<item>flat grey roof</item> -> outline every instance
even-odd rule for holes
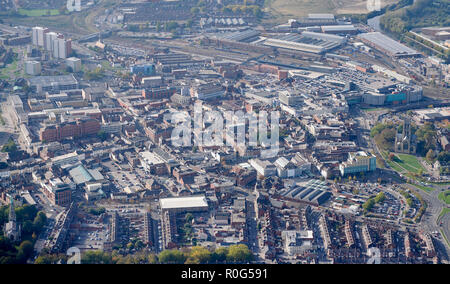
[[[370,42],[375,45],[381,48],[386,50],[392,54],[397,55],[414,55],[418,54],[418,52],[402,44],[379,32],[372,32],[368,33],[360,34],[359,37],[365,40]]]
[[[29,79],[30,84],[33,85],[49,86],[54,85],[69,85],[78,84],[78,82],[72,74],[71,75],[51,76],[39,76]]]

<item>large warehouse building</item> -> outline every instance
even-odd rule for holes
[[[361,41],[370,46],[390,56],[395,57],[409,57],[420,56],[420,53],[398,42],[379,32],[370,32],[368,33],[360,34],[359,37]]]
[[[330,198],[332,194],[328,189],[326,182],[318,180],[312,179],[305,184],[300,186],[294,187],[287,189],[283,189],[278,193],[283,197],[289,199],[305,202],[314,205],[320,205],[326,202]]]
[[[34,77],[28,80],[29,85],[32,90],[39,92],[48,92],[52,94],[62,91],[78,89],[78,82],[72,74],[71,75],[51,76],[42,76]]]
[[[332,50],[342,45],[345,41],[344,37],[329,34],[310,32],[305,31],[301,35],[295,34],[289,34],[283,35],[278,37],[270,38],[264,41],[263,45],[274,47],[293,50],[312,53],[319,54]]]

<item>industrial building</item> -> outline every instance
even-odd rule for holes
[[[63,75],[59,76],[42,76],[34,77],[28,80],[30,86],[33,91],[40,92],[58,93],[61,91],[78,89],[78,82],[73,75]]]
[[[416,51],[402,44],[379,32],[371,32],[365,33],[359,35],[360,40],[369,46],[374,48],[390,56],[395,57],[413,57],[421,55]]]
[[[309,181],[305,185],[289,188],[283,189],[278,193],[282,196],[289,199],[293,199],[293,200],[306,202],[315,205],[320,205],[326,202],[331,196],[331,192],[328,191],[328,187],[324,181],[316,180],[314,179]]]
[[[309,32],[306,31],[301,33],[301,35],[295,34],[288,34],[266,39],[263,43],[263,45],[280,48],[310,53],[319,54],[332,50],[342,45],[345,41],[344,37],[328,34]]]
[[[246,29],[246,30],[228,33],[216,37],[222,40],[233,41],[240,42],[244,42],[248,43],[254,41],[259,38],[260,32],[252,29]]]
[[[193,86],[190,90],[190,92],[191,96],[200,100],[205,100],[216,99],[216,98],[224,96],[225,92],[225,91],[224,87],[218,84],[208,83],[206,84],[201,84],[197,86]]]
[[[329,25],[336,25],[337,22],[334,15],[332,14],[323,14],[325,13],[319,14],[315,13],[313,14],[308,14],[308,17],[305,17],[298,20],[292,20],[290,21],[291,27],[295,28],[300,27],[316,26]]]
[[[154,74],[155,72],[155,66],[152,64],[141,64],[139,65],[135,65],[130,67],[131,74],[132,73],[138,75],[138,74],[146,76],[150,76]]]
[[[353,25],[331,25],[327,26],[323,26],[322,25],[321,30],[323,33],[332,34],[356,34],[358,33],[358,29]]]

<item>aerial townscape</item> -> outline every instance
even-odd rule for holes
[[[353,264],[450,264],[450,2],[446,0],[388,0],[384,1],[348,0],[337,1],[317,0],[0,0],[0,263],[31,264],[99,263],[112,264]]]

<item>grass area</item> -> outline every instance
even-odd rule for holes
[[[69,31],[82,35],[86,35],[92,32],[84,30],[85,26],[86,25],[80,26],[77,24],[81,21],[77,20],[83,15],[81,14],[69,15],[65,15],[57,14],[59,15],[48,16],[38,17],[40,16],[34,17],[12,16],[7,16],[6,18],[2,18],[4,22],[15,25],[36,26],[42,26],[47,27],[52,30],[59,31]],[[85,13],[83,17],[86,17]]]
[[[446,204],[450,204],[450,190],[447,190],[447,191],[439,193],[438,198]]]
[[[404,169],[400,167],[397,163],[387,160],[386,160],[390,167],[394,169],[395,171],[399,172],[403,172],[404,170]]]
[[[59,15],[59,10],[57,9],[34,9],[30,10],[26,9],[19,9],[18,12],[21,15],[32,17],[51,16]]]
[[[450,185],[450,182],[430,182],[433,184],[440,185],[445,185],[443,186]]]
[[[450,208],[448,208],[444,207],[440,213],[438,217],[438,220],[440,220],[445,214],[450,213]]]
[[[396,154],[397,159],[395,159],[396,164],[397,163],[406,170],[410,172],[417,173],[419,173],[421,169],[423,173],[427,171],[425,169],[420,163],[416,156],[406,154]]]
[[[434,188],[420,185],[411,183],[407,183],[409,184],[426,192],[429,192],[427,193],[434,191],[432,190],[436,190]]]
[[[14,60],[13,62],[8,65],[4,68],[0,68],[0,79],[6,80],[10,80],[13,73],[17,72],[18,64],[17,60]]]

